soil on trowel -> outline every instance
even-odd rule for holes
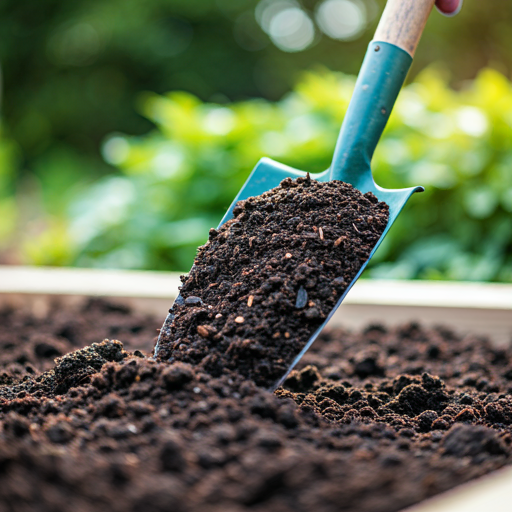
[[[235,371],[263,386],[270,387],[285,375],[287,369],[336,304],[368,258],[387,225],[390,209],[370,192],[363,194],[349,184],[339,181],[321,183],[308,177],[285,180],[278,187],[259,196],[238,202],[233,212],[234,218],[210,233],[209,240],[199,251],[190,274],[182,277],[181,295],[170,311],[174,321],[163,329],[157,353],[160,360],[185,362],[202,368],[215,377]]]
[[[237,374],[215,377],[201,365],[153,360],[149,355],[160,318],[147,318],[96,300],[77,312],[58,305],[43,318],[11,310],[0,313],[0,369],[4,385],[0,385],[0,510],[12,512],[96,512],[100,510],[123,512],[394,512],[512,462],[512,350],[494,347],[484,338],[460,335],[446,328],[426,328],[413,324],[389,328],[374,324],[355,334],[336,329],[323,333],[276,394]],[[116,330],[125,342],[99,340]],[[98,343],[90,344],[87,326],[96,334]],[[66,355],[67,348],[78,349]]]

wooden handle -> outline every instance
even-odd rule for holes
[[[394,44],[407,52],[413,57],[425,26],[429,16],[434,6],[435,0],[388,0],[384,11],[374,37],[374,41],[380,41]]]

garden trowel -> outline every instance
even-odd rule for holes
[[[419,187],[395,190],[381,188],[374,182],[370,164],[374,151],[383,131],[412,62],[413,56],[435,0],[388,0],[374,38],[369,46],[356,83],[354,92],[343,122],[331,166],[325,172],[310,176],[321,182],[336,180],[348,182],[363,193],[370,192],[389,205],[389,220],[386,228],[367,260],[323,323],[313,334],[276,385],[281,385],[285,378],[309,348],[341,303],[362,272],[412,194],[424,189]],[[233,217],[233,209],[238,201],[261,194],[278,186],[282,180],[288,177],[294,178],[306,176],[306,172],[289,167],[264,157],[258,163],[226,213],[219,226]],[[159,341],[169,335],[174,316],[171,308],[160,332]],[[154,355],[158,357],[159,345],[157,341]],[[183,303],[183,298],[178,296],[176,303]]]

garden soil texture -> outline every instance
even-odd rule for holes
[[[288,368],[337,303],[370,254],[388,224],[389,208],[370,192],[363,194],[349,184],[340,181],[318,182],[308,176],[304,178],[286,179],[277,187],[259,196],[238,202],[233,212],[234,217],[217,230],[211,229],[208,243],[199,250],[190,274],[182,277],[180,295],[170,312],[174,322],[164,325],[157,352],[159,359],[171,362],[180,361],[202,368],[216,378],[231,371],[254,381],[260,386],[271,387],[285,375]]]
[[[183,301],[173,307],[174,324],[163,333],[157,359],[152,353],[160,321],[101,300],[90,300],[77,310],[59,303],[36,315],[13,309],[0,310],[0,512],[101,511],[123,512],[393,512],[512,462],[512,348],[494,348],[487,339],[458,334],[445,327],[426,328],[414,323],[391,328],[373,324],[357,334],[338,330],[324,331],[280,388],[269,390],[330,311],[364,262],[387,224],[387,206],[339,182],[322,185],[308,178],[286,181],[266,196],[238,204],[234,219],[210,234],[181,290]]]
[[[42,319],[10,309],[0,313],[0,480],[0,510],[17,512],[48,511],[190,512],[295,511],[395,511],[511,462],[512,384],[512,351],[493,348],[485,339],[459,335],[445,328],[427,329],[411,324],[389,329],[374,324],[358,334],[337,330],[323,333],[282,387],[275,394],[248,381],[236,382],[226,376],[216,377],[188,364],[158,362],[149,357],[159,319],[143,317],[121,307],[95,300],[78,312],[57,307]],[[121,337],[126,344],[111,340],[75,350],[90,339],[89,330],[110,337]]]

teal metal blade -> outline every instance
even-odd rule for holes
[[[369,46],[339,136],[330,168],[321,173],[311,174],[311,178],[324,182],[335,180],[340,180],[351,184],[363,193],[373,192],[379,200],[389,204],[389,220],[386,228],[370,255],[322,325],[316,330],[275,387],[281,385],[288,374],[311,346],[361,274],[413,193],[424,190],[421,186],[395,190],[379,187],[374,181],[370,165],[372,157],[413,59],[409,54],[392,44],[381,42],[372,42]],[[306,176],[306,172],[292,168],[264,157],[258,163],[234,200],[220,223],[219,227],[233,217],[233,209],[238,201],[259,195],[279,185],[282,180],[288,177],[294,178]],[[169,329],[174,317],[171,310],[161,330],[159,339],[170,333]],[[179,295],[176,300],[179,304],[183,299]],[[158,355],[158,342],[154,354]]]

